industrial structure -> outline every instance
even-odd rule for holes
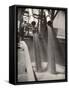
[[[19,8],[18,11],[18,80],[19,82],[28,81],[33,81],[38,80],[36,81],[43,80],[47,80],[64,79],[65,77],[65,11],[61,10],[51,9],[37,9],[31,8],[33,9],[27,8]]]

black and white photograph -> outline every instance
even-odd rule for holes
[[[0,61],[0,90],[20,90],[18,89],[23,90],[68,90],[69,86],[69,77],[68,79],[69,73],[69,50],[68,45],[69,47],[69,31],[68,29],[69,25],[68,21],[69,21],[68,15],[69,17],[69,1],[63,0],[1,0],[0,5],[0,12],[1,10],[0,17]]]
[[[66,17],[66,13],[65,9],[49,8],[31,8],[27,7],[20,8],[20,6],[17,10],[17,82],[21,82],[40,81],[59,80],[65,80],[66,78],[66,61],[67,63],[65,51],[66,49]]]

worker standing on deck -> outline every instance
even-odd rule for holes
[[[20,36],[21,40],[24,40],[24,36],[26,31],[27,24],[25,20],[24,23],[23,21],[20,25]]]

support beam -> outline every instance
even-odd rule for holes
[[[48,71],[51,73],[56,73],[56,69],[55,58],[55,43],[53,31],[52,26],[51,28],[48,24]]]

